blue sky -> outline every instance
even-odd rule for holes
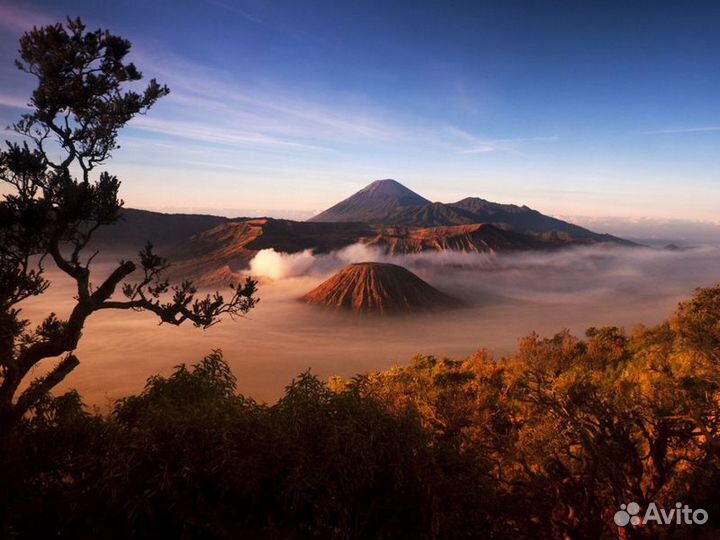
[[[147,76],[169,84],[172,94],[121,133],[121,148],[107,167],[122,178],[127,206],[178,211],[202,211],[229,214],[264,213],[301,216],[328,206],[378,178],[395,178],[430,199],[450,202],[469,195],[528,205],[554,215],[619,216],[720,221],[720,2],[605,1],[386,2],[245,0],[58,2],[0,0],[0,122],[4,127],[18,118],[33,81],[11,65],[22,29],[79,14],[91,27],[104,26],[134,42],[133,60]]]

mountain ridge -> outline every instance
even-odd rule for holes
[[[546,215],[525,205],[496,203],[477,197],[466,197],[454,203],[431,202],[394,180],[388,179],[376,181],[335,205],[308,220],[312,222],[364,222],[373,225],[429,227],[490,224],[502,229],[533,236],[546,241],[557,242],[612,242],[629,246],[633,243],[611,235],[598,233],[571,223]],[[413,198],[397,197],[395,193],[412,194]],[[376,192],[383,192],[383,197],[367,196]]]
[[[373,182],[354,195],[308,221],[298,221],[270,218],[230,218],[210,215],[170,214],[134,209],[123,209],[120,222],[98,230],[91,247],[107,249],[123,254],[138,250],[149,241],[173,262],[170,272],[177,278],[190,277],[205,285],[213,285],[246,272],[252,259],[261,249],[273,249],[279,252],[293,253],[309,249],[316,253],[328,253],[357,243],[378,249],[388,256],[434,251],[495,253],[546,250],[596,243],[610,243],[629,246],[638,245],[610,235],[599,234],[524,206],[494,203],[477,197],[468,197],[453,203],[431,202],[394,180],[386,179]],[[376,216],[370,221],[343,221],[349,211],[354,219],[367,214]],[[322,221],[328,215],[337,221]]]
[[[243,221],[229,221],[197,234],[176,245],[168,254],[173,261],[171,273],[179,277],[184,275],[197,279],[204,285],[214,284],[218,277],[240,273],[248,268],[250,260],[262,249],[274,249],[281,252],[294,253],[309,249],[318,254],[327,253],[355,244],[362,244],[379,250],[385,255],[397,255],[436,251],[458,251],[493,254],[504,252],[553,249],[559,246],[522,234],[503,230],[488,224],[426,228],[400,226],[396,227],[378,227],[355,223],[323,223],[301,222],[268,218],[260,218]]]

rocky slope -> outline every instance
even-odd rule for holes
[[[475,225],[427,228],[407,227],[375,227],[354,223],[327,223],[301,222],[264,218],[238,222],[227,222],[193,236],[168,253],[173,261],[171,275],[177,278],[188,277],[195,279],[202,285],[214,285],[225,282],[234,276],[236,281],[248,268],[251,260],[261,249],[274,249],[279,252],[294,253],[308,249],[318,254],[327,253],[357,243],[362,243],[380,250],[386,254],[394,255],[445,250],[491,253],[549,249],[555,246],[526,235],[502,230],[490,225]]]
[[[333,309],[340,309],[368,313],[378,313],[383,314],[433,311],[462,306],[461,302],[439,291],[403,267],[391,264],[366,262],[353,264],[345,268],[324,282],[302,298],[304,302]]]
[[[226,281],[233,276],[237,279],[240,273],[248,269],[250,260],[262,249],[274,249],[279,252],[292,253],[310,249],[317,253],[325,253],[345,247],[376,234],[374,230],[367,225],[350,223],[314,223],[263,218],[237,222],[227,222],[195,235],[180,244],[170,252],[170,257],[173,261],[172,276],[186,276],[197,280],[200,285],[213,285]]]
[[[368,245],[377,247],[392,255],[401,254],[416,253],[426,251],[459,251],[485,253],[492,253],[547,249],[554,246],[528,235],[503,230],[488,224],[475,224],[471,225],[422,228],[406,227],[393,227],[381,228],[375,237],[362,240]]]

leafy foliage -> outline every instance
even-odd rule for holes
[[[720,478],[718,420],[720,388],[712,340],[690,338],[720,321],[720,286],[702,290],[682,305],[670,323],[637,328],[629,335],[615,327],[591,328],[581,340],[564,331],[547,339],[533,334],[521,340],[514,355],[497,361],[484,349],[462,361],[417,355],[408,366],[324,383],[308,372],[300,375],[274,406],[259,404],[236,393],[235,380],[219,350],[193,366],[179,365],[170,377],[152,376],[141,394],[118,401],[108,417],[87,413],[76,393],[41,399],[16,435],[2,469],[18,476],[20,489],[8,500],[12,517],[5,531],[12,537],[223,539],[227,538],[432,539],[484,538],[513,539],[718,538],[716,489]],[[705,526],[615,528],[612,518],[620,503],[629,501],[669,508],[679,501],[707,510],[712,520]]]

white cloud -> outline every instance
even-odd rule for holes
[[[484,144],[482,145],[463,150],[458,151],[459,154],[475,154],[492,153],[496,152],[503,151],[499,146],[491,144]]]
[[[250,262],[250,273],[255,276],[267,277],[275,280],[303,275],[312,267],[315,262],[315,258],[310,249],[301,252],[289,254],[275,251],[273,248],[260,250],[257,254]]]
[[[643,132],[644,135],[652,135],[675,134],[695,133],[708,132],[716,132],[720,131],[720,126],[698,126],[696,127],[672,128],[665,129],[651,130]]]

